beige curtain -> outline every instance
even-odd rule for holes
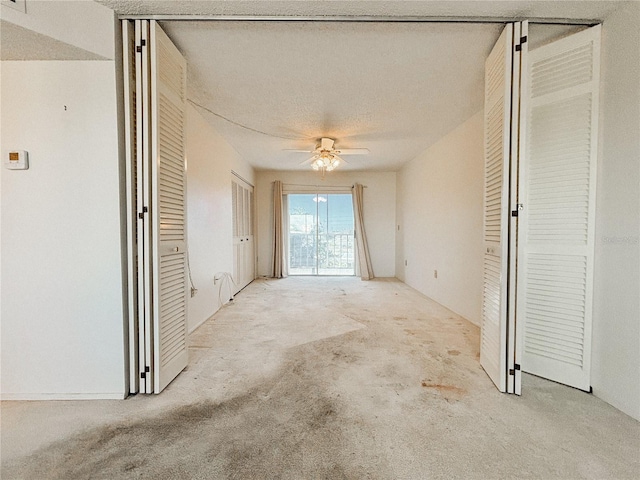
[[[273,188],[273,248],[272,271],[272,276],[276,278],[282,278],[286,276],[285,252],[284,235],[285,234],[283,216],[284,212],[283,205],[283,189],[281,181],[275,181]]]
[[[354,215],[355,225],[356,245],[359,263],[361,280],[369,280],[374,278],[374,275],[369,252],[364,224],[363,207],[363,193],[364,187],[360,184],[356,184],[352,187],[353,193]]]

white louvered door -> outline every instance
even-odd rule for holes
[[[255,247],[254,224],[254,187],[251,186],[246,190],[247,194],[246,210],[245,214],[247,222],[246,233],[246,240],[244,256],[245,258],[245,276],[246,282],[245,286],[255,280]]]
[[[187,306],[186,177],[185,151],[186,62],[155,21],[141,20],[125,21],[123,25],[123,53],[125,81],[125,116],[128,268],[129,290],[129,393],[159,393],[186,367],[188,354],[186,340]]]
[[[519,220],[518,287],[517,302],[518,322],[524,323],[522,368],[527,372],[585,390],[590,388],[591,323],[594,248],[594,229],[598,110],[600,27],[596,26],[539,48],[530,52],[529,86],[525,97],[528,113],[525,155],[520,167],[521,202],[525,205]]]
[[[153,287],[152,291],[153,327],[153,392],[160,393],[187,365],[188,358],[187,343],[187,267],[186,216],[185,122],[186,104],[186,62],[177,49],[155,21],[150,23],[151,107],[151,204],[149,210],[152,228]]]
[[[140,329],[138,311],[138,250],[141,234],[138,230],[137,208],[138,182],[137,114],[139,110],[137,105],[138,95],[137,78],[136,45],[140,43],[137,36],[141,33],[135,29],[133,22],[122,20],[123,46],[124,100],[125,139],[127,207],[126,219],[127,225],[127,249],[128,307],[129,393],[133,394],[140,391],[140,362],[138,345]]]
[[[255,279],[255,253],[253,229],[253,203],[254,199],[253,186],[238,178],[232,181],[232,202],[234,265],[233,277],[235,282],[234,294],[240,291]]]
[[[519,170],[524,146],[521,140],[521,133],[526,126],[525,112],[522,108],[521,96],[528,83],[527,71],[528,61],[528,35],[529,26],[528,21],[514,23],[514,38],[512,82],[511,145],[510,174],[509,228],[508,233],[509,240],[508,255],[508,297],[507,308],[508,312],[507,323],[507,393],[521,394],[522,373],[521,369],[522,357],[522,330],[518,324],[517,313],[517,268],[518,238],[517,233],[519,218]]]
[[[243,221],[242,217],[243,207],[243,202],[242,187],[236,182],[232,180],[232,210],[233,232],[233,278],[234,282],[233,293],[234,295],[242,288],[241,285],[244,268],[244,250]]]
[[[483,299],[481,325],[480,363],[499,390],[503,392],[507,390],[507,293],[508,257],[509,165],[511,142],[511,121],[513,25],[507,24],[485,63],[485,92],[484,143],[485,169],[484,192],[484,248]]]
[[[153,375],[150,368],[153,363],[153,343],[152,300],[151,291],[153,287],[152,278],[152,235],[148,212],[151,201],[150,191],[151,187],[150,170],[151,154],[150,141],[151,136],[150,117],[150,79],[149,40],[150,30],[148,21],[135,20],[136,48],[136,117],[136,148],[136,189],[135,194],[137,217],[136,222],[137,242],[137,293],[138,357],[139,391],[143,393],[153,393]]]

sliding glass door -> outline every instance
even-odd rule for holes
[[[355,275],[355,254],[353,206],[351,194],[288,194],[289,220],[289,275]]]

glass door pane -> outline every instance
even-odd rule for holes
[[[317,205],[316,201],[317,195],[313,194],[288,194],[289,216],[289,275],[317,275]]]
[[[328,195],[318,195],[319,225],[318,254],[318,275],[355,275],[354,250],[354,219],[352,198],[351,194],[330,194]]]
[[[289,275],[355,275],[355,259],[354,224],[352,198],[350,194],[290,194],[288,198],[289,212]]]

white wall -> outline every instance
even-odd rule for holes
[[[1,107],[1,149],[3,160],[9,148],[29,151],[30,169],[26,171],[8,171],[1,167],[1,321],[2,397],[19,399],[40,398],[123,398],[126,393],[124,287],[122,263],[120,131],[119,121],[118,42],[114,40],[117,28],[113,11],[87,0],[60,2],[27,2],[27,14],[2,6],[2,20],[111,59],[107,61],[44,61],[2,62]]]
[[[476,324],[480,323],[482,296],[482,253],[483,157],[483,117],[480,111],[402,168],[398,174],[397,205],[397,236],[396,269],[398,277],[412,287]],[[437,269],[437,279],[433,276]]]
[[[4,5],[0,7],[2,20],[15,24],[27,29],[99,55],[108,59],[113,59],[116,55],[115,51],[116,46],[113,40],[113,30],[114,12],[92,0],[26,0],[26,14]]]
[[[220,297],[224,301],[229,299],[228,284],[219,282],[214,286],[214,275],[219,272],[233,272],[232,217],[231,181],[232,183],[232,170],[251,183],[255,183],[253,169],[239,155],[206,121],[192,105],[187,106],[187,198],[188,236],[190,263],[193,281],[199,292],[190,299],[188,307],[188,327],[191,332],[205,321],[220,308]]]
[[[592,383],[594,394],[635,418],[640,420],[640,52],[637,48],[640,44],[640,3],[632,3],[604,20],[603,25],[601,111],[601,147],[598,166],[596,241],[593,332]]]
[[[270,276],[272,257],[272,231],[273,213],[272,183],[276,180],[280,180],[285,184],[293,184],[331,186],[350,186],[357,182],[366,186],[364,193],[364,206],[365,226],[374,273],[375,277],[395,277],[395,236],[394,232],[395,218],[396,176],[395,172],[362,172],[336,171],[327,173],[324,181],[320,179],[320,174],[311,170],[307,171],[258,171],[256,175],[258,270],[258,276]]]
[[[125,390],[123,287],[121,264],[121,235],[115,62],[86,61],[34,62],[2,62],[2,159],[9,149],[23,149],[29,152],[30,169],[25,171],[1,170],[2,193],[2,288],[1,297],[2,327],[2,398],[123,398]]]

